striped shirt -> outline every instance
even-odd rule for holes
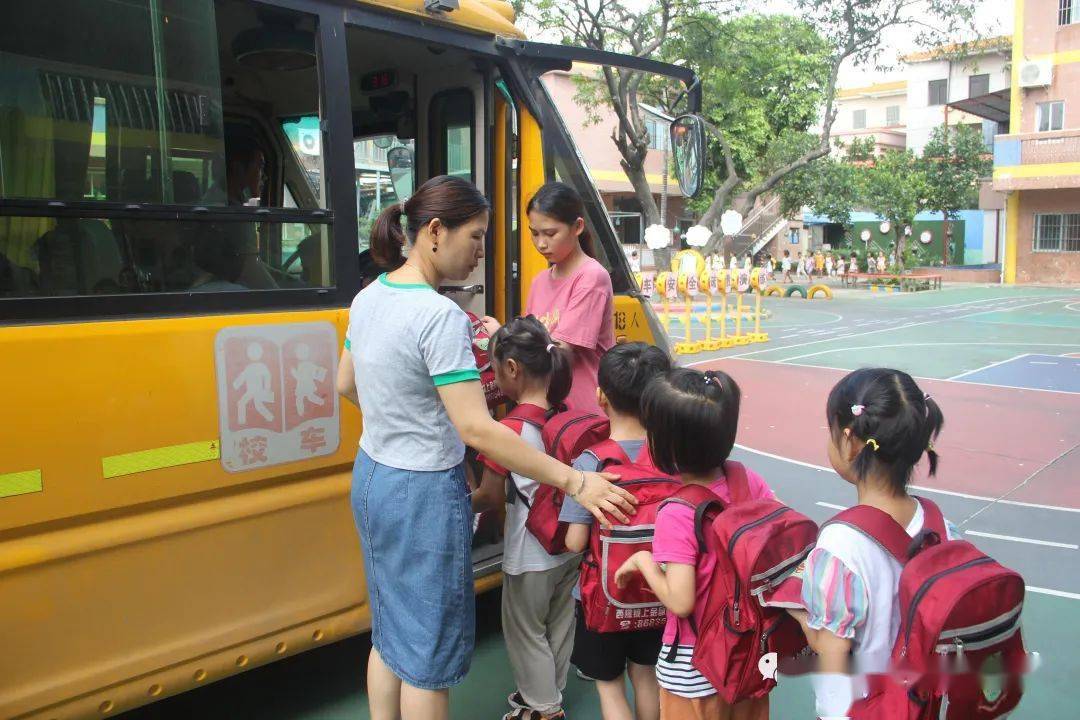
[[[687,698],[695,698],[716,694],[716,690],[700,672],[692,666],[691,661],[694,647],[690,646],[678,645],[675,656],[672,660],[668,660],[672,646],[665,642],[662,646],[655,670],[659,686],[669,692]]]

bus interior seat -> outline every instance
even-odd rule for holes
[[[198,179],[193,173],[185,171],[174,171],[172,174],[174,201],[179,204],[197,204],[200,200],[203,194]]]
[[[116,237],[106,223],[98,219],[59,219],[54,228],[42,235],[34,245],[39,265],[39,282],[41,291],[49,295],[69,295],[120,292],[120,275],[123,263],[119,244]]]

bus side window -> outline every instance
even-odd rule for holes
[[[474,112],[475,108],[473,94],[467,89],[459,88],[438,93],[431,101],[430,112],[432,153],[431,158],[431,176],[448,174],[475,182],[473,142],[475,121]]]
[[[39,0],[5,7],[6,26],[19,29],[0,36],[0,169],[2,198],[80,203],[61,217],[9,217],[0,221],[0,298],[200,291],[204,292],[334,286],[333,251],[325,181],[315,191],[294,196],[295,241],[284,229],[284,183],[304,173],[284,138],[278,118],[300,112],[319,124],[320,104],[315,16],[240,0],[159,0],[157,13],[145,2]],[[301,245],[305,248],[300,273],[283,266]],[[312,170],[321,175],[321,155]]]

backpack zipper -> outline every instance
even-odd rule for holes
[[[727,551],[730,557],[733,553],[733,549],[736,542],[745,532],[778,516],[788,511],[790,508],[784,506],[761,518],[755,521],[742,526],[734,533],[729,541]],[[736,573],[735,582],[735,588],[733,608],[733,619],[735,626],[739,625],[740,610],[739,605],[739,599],[741,592],[741,584],[738,576]]]
[[[1020,616],[1017,614],[989,629],[967,635],[957,636],[938,645],[935,649],[940,653],[949,653],[949,645],[955,645],[958,655],[963,655],[965,645],[979,645],[975,649],[994,644],[998,640],[1010,636],[1020,621]]]
[[[945,570],[935,574],[922,583],[912,600],[906,619],[904,645],[901,651],[901,657],[906,656],[909,643],[913,618],[918,605],[924,595],[936,581],[947,575],[982,564],[993,562],[992,558],[984,556]]]
[[[598,418],[600,415],[592,414],[586,414],[567,423],[559,431],[556,435],[552,443],[552,449],[553,451],[558,448],[559,442],[564,434],[571,426],[591,419]]]
[[[779,627],[783,621],[783,617],[781,617],[770,627],[762,632],[760,640],[760,654],[763,655],[766,653],[768,639]]]

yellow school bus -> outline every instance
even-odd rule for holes
[[[462,285],[442,289],[471,311],[505,318],[518,314],[531,279],[545,264],[530,243],[522,206],[541,183],[556,177],[573,185],[590,201],[588,222],[612,275],[618,337],[667,343],[649,307],[640,296],[587,172],[539,76],[577,61],[629,65],[684,81],[691,112],[701,103],[692,72],[647,61],[526,42],[502,0],[39,0],[6,3],[0,38],[0,370],[4,415],[0,472],[0,718],[102,718],[367,629],[371,620],[348,492],[362,418],[342,406],[332,388],[350,300],[376,274],[367,249],[373,216],[433,174],[451,173],[473,180],[495,205],[485,265]],[[498,584],[499,546],[477,538],[477,590]],[[690,116],[679,128],[700,161],[700,128]]]

